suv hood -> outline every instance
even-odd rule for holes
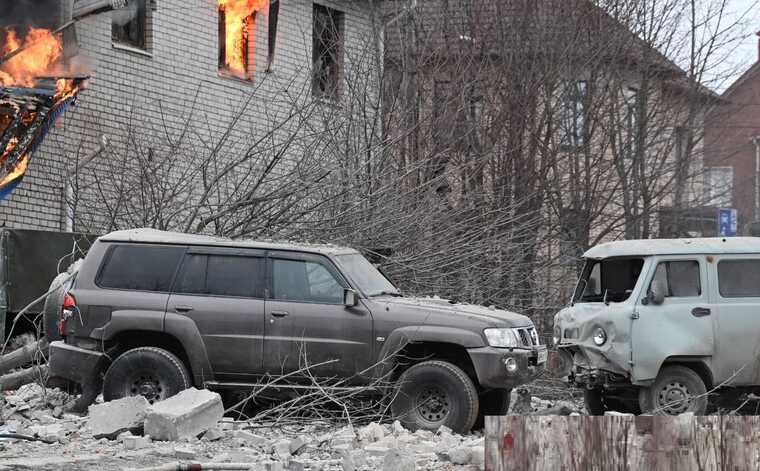
[[[438,298],[406,297],[390,297],[370,298],[373,302],[385,305],[387,310],[419,314],[433,314],[436,318],[431,318],[429,323],[435,323],[443,318],[453,319],[458,318],[468,318],[473,321],[479,322],[496,327],[526,327],[533,326],[532,321],[526,316],[504,310],[469,304],[455,303],[445,299]]]

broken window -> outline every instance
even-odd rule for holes
[[[138,49],[148,50],[148,9],[150,0],[136,0],[128,2],[125,8],[112,11],[112,42],[124,45]]]
[[[263,7],[265,2],[242,2],[228,1],[220,4],[219,11],[219,70],[232,76],[246,80],[250,80],[253,76],[255,68],[255,37],[257,10]]]
[[[630,259],[609,259],[600,261],[590,260],[586,263],[574,297],[574,302],[623,302],[629,298],[639,278],[643,265],[643,259],[638,258]]]
[[[719,291],[722,297],[727,298],[756,297],[760,297],[760,260],[721,260],[718,265]]]
[[[105,288],[161,292],[168,292],[177,266],[185,249],[182,247],[141,246],[117,245],[110,250],[102,267],[97,282],[98,286]]]
[[[340,97],[341,84],[343,73],[343,29],[344,13],[318,4],[313,5],[313,71],[312,90],[315,97],[328,99],[337,101]]]
[[[265,262],[261,258],[238,256],[193,254],[188,256],[185,261],[178,279],[177,286],[174,291],[178,293],[253,298],[264,298],[265,279],[264,272]]]
[[[588,83],[585,81],[577,81],[567,84],[563,93],[562,101],[560,110],[561,128],[561,147],[570,149],[580,147],[584,145],[586,114],[586,102],[588,90]]]
[[[658,263],[652,282],[661,281],[666,288],[665,297],[696,297],[701,296],[701,287],[699,263],[696,261],[671,261]],[[652,285],[650,283],[650,290]]]

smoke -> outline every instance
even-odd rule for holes
[[[0,0],[0,28],[4,28],[11,27],[24,34],[29,27],[32,26],[50,29],[56,27],[60,22],[64,0]]]

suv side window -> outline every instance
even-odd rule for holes
[[[117,245],[111,248],[101,269],[97,281],[97,285],[103,288],[161,292],[169,292],[178,263],[185,251],[185,247],[165,246]]]
[[[755,297],[760,297],[760,260],[721,260],[718,264],[718,271],[719,289],[720,295],[724,298]]]
[[[315,262],[300,260],[272,259],[273,275],[272,285],[273,291],[273,299],[282,300],[300,301],[329,304],[343,304],[343,287],[326,267]]]
[[[666,297],[696,297],[701,296],[701,283],[699,262],[695,261],[667,261],[658,263],[652,282],[656,280],[662,280],[667,288]]]
[[[265,262],[263,258],[242,256],[191,254],[185,258],[174,292],[185,294],[199,294],[203,295],[260,298],[264,298],[265,275]]]

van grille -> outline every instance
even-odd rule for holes
[[[539,345],[539,341],[537,333],[534,327],[524,328],[515,329],[519,337],[522,346],[534,346]]]

